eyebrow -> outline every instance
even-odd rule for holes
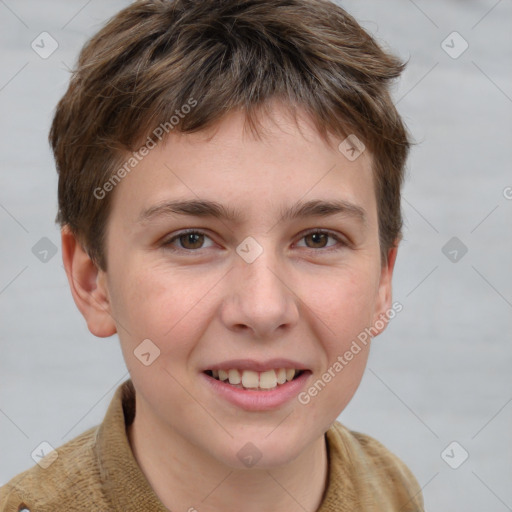
[[[193,200],[175,200],[163,202],[150,207],[141,212],[137,222],[143,224],[161,216],[184,215],[206,218],[216,218],[234,223],[243,222],[245,218],[240,211],[223,205],[215,201],[195,199]],[[278,223],[308,217],[324,217],[336,215],[341,215],[355,219],[366,225],[367,218],[366,212],[362,207],[344,200],[313,200],[305,202],[299,202],[288,209],[281,209]]]

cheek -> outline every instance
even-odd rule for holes
[[[343,410],[351,400],[360,384],[368,359],[371,339],[364,330],[370,325],[375,297],[371,287],[354,280],[345,280],[322,296],[322,326],[317,334],[321,340],[325,354],[325,358],[322,362],[322,367],[318,370],[317,378],[306,391],[305,400],[317,401],[317,414],[328,416],[321,423],[334,421],[339,411]]]
[[[190,272],[179,272],[167,270],[158,265],[131,265],[131,270],[125,274],[125,279],[119,279],[113,302],[116,306],[113,312],[116,321],[126,329],[120,329],[124,344],[134,347],[147,337],[159,347],[162,355],[172,351],[174,359],[178,359],[179,352],[191,350],[188,340],[193,339],[195,331],[199,335],[202,324],[208,317],[208,301],[205,297],[205,291],[211,288],[215,282],[214,276],[191,276]]]
[[[316,302],[314,310],[322,321],[317,321],[318,331],[316,335],[321,341],[325,355],[316,380],[305,398],[317,396],[319,401],[326,405],[319,410],[340,411],[347,405],[358,388],[368,360],[371,338],[365,333],[365,329],[370,326],[376,297],[376,290],[371,268],[363,268],[359,271],[342,272],[321,292],[317,289],[313,297]],[[329,420],[335,420],[329,414]]]
[[[321,287],[317,285],[314,291],[309,293],[308,305],[310,305],[329,329],[336,345],[357,335],[360,331],[369,326],[372,320],[376,297],[376,287],[373,279],[371,269],[364,269],[363,271],[355,272],[345,271],[331,277],[327,285]]]

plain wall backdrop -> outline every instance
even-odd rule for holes
[[[390,0],[340,1],[380,43],[410,63],[394,90],[394,98],[417,144],[411,152],[403,198],[405,229],[395,269],[393,298],[404,306],[382,335],[374,340],[367,370],[355,397],[338,419],[348,427],[375,437],[407,463],[423,488],[427,511],[512,511],[512,339],[512,171],[512,0]],[[54,108],[65,91],[80,48],[112,15],[127,5],[128,1],[0,0],[0,166],[1,172],[0,205],[1,246],[0,299],[0,485],[35,463],[30,454],[44,440],[56,448],[101,421],[116,387],[128,376],[116,336],[102,340],[90,334],[72,299],[61,261],[59,228],[55,225],[57,177],[47,138]],[[50,56],[52,40],[40,33],[47,32],[59,45]]]

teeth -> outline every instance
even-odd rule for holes
[[[227,381],[235,387],[251,389],[264,389],[266,390],[273,389],[294,379],[299,370],[279,368],[275,370],[274,369],[263,372],[258,372],[250,370],[240,370],[236,369],[222,370],[212,370],[212,376],[222,381]]]
[[[241,380],[242,380],[239,371],[236,369],[231,369],[228,371],[229,383],[232,384],[240,384]]]
[[[247,370],[246,370],[242,372],[242,383],[243,387],[248,388],[257,388],[259,383],[259,378],[258,373],[253,371]]]
[[[259,383],[259,387],[263,389],[271,389],[276,387],[277,385],[277,381],[276,372],[273,370],[268,370],[270,371],[262,372],[260,375]]]

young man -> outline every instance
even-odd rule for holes
[[[119,387],[103,422],[49,454],[45,462],[15,477],[0,490],[1,510],[230,511],[421,511],[424,505],[418,483],[403,462],[370,436],[348,430],[335,420],[354,395],[364,372],[371,338],[381,332],[395,311],[391,296],[392,274],[401,234],[400,191],[409,143],[405,129],[387,91],[404,66],[381,49],[356,21],[335,4],[322,0],[147,0],[135,2],[116,16],[85,45],[69,87],[58,106],[50,135],[59,173],[59,214],[64,264],[74,299],[94,336],[106,337],[118,334],[131,379]]]

